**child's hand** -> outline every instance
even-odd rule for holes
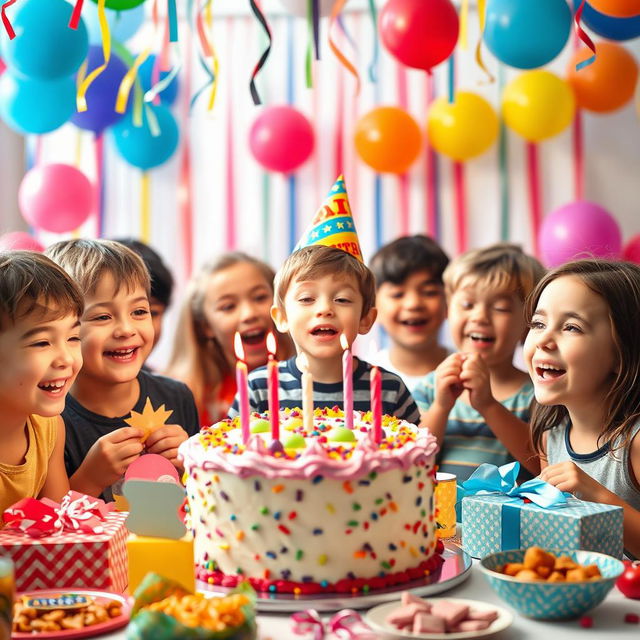
[[[604,487],[580,468],[573,461],[565,461],[545,467],[541,472],[539,477],[543,480],[563,491],[569,492],[579,499],[595,502],[602,502],[601,496],[603,491],[607,491]]]
[[[96,441],[89,451],[82,466],[85,466],[85,475],[103,489],[110,486],[123,476],[129,465],[138,458],[144,447],[140,440],[142,434],[140,430],[130,427],[123,427],[103,436]]]
[[[150,434],[146,441],[146,448],[149,453],[161,455],[169,460],[176,468],[181,469],[180,463],[178,462],[177,453],[178,448],[181,443],[188,439],[188,435],[180,425],[172,424],[162,426]]]
[[[454,405],[456,400],[461,394],[463,390],[462,382],[460,378],[464,358],[463,354],[455,353],[449,356],[439,364],[435,371],[435,395],[434,404],[444,411],[449,412]]]
[[[460,375],[460,379],[464,387],[469,393],[469,401],[472,407],[481,413],[495,401],[491,392],[490,379],[490,373],[488,368],[482,357],[478,354],[471,354],[464,357]]]

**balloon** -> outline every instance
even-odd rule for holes
[[[29,224],[37,228],[56,233],[63,233],[76,229],[84,223],[92,212],[95,202],[95,190],[88,178],[78,168],[65,164],[37,165],[25,175],[19,188],[18,201],[22,215]]]
[[[25,0],[17,4],[17,9],[12,22],[17,37],[10,41],[3,32],[0,41],[2,48],[2,54],[8,66],[13,67],[22,74],[32,78],[48,80],[69,76],[77,71],[86,57],[88,50],[88,36],[86,27],[82,18],[74,31],[68,25],[74,7],[64,0]]]
[[[510,66],[525,69],[532,69],[546,64],[555,58],[563,49],[571,32],[572,14],[566,0],[536,0],[532,1],[512,0],[492,0],[487,5],[484,41],[497,59]]]
[[[106,69],[94,79],[86,94],[88,109],[83,112],[75,112],[71,118],[71,122],[82,129],[89,130],[99,134],[105,129],[121,119],[125,115],[115,112],[115,104],[120,84],[129,69],[119,57],[112,54]],[[89,51],[87,69],[88,73],[104,63],[102,48],[98,46],[90,46]]]
[[[498,118],[492,106],[482,97],[474,93],[461,91],[456,93],[453,104],[444,98],[438,98],[430,107],[428,118],[428,136],[431,144],[435,150],[457,161],[464,161],[479,155],[488,149],[497,138],[499,126]]]
[[[459,22],[456,9],[449,0],[390,0],[381,8],[379,20],[379,31],[382,42],[391,54],[406,66],[429,70],[450,56],[457,42],[459,29]]]
[[[622,256],[624,260],[640,264],[640,233],[631,238],[624,248]]]
[[[37,251],[40,252],[44,251],[44,246],[29,234],[22,231],[16,231],[3,234],[0,238],[0,251],[21,250]]]
[[[308,0],[279,0],[280,3],[287,12],[297,17],[306,18],[308,9]],[[321,17],[326,17],[330,16],[333,7],[335,3],[335,0],[319,0],[319,13]]]
[[[356,125],[355,134],[355,144],[357,152],[363,161],[378,172],[404,173],[418,157],[422,144],[422,136],[420,128],[412,116],[402,109],[395,107],[377,107],[360,118]]]
[[[142,4],[146,0],[106,0],[105,6],[110,9],[117,11],[125,11],[133,9]],[[98,0],[92,0],[97,4]]]
[[[553,211],[544,219],[539,232],[539,243],[543,260],[550,268],[573,259],[588,257],[598,257],[616,259],[620,257],[621,249],[621,233],[618,225],[612,215],[599,205],[586,201],[575,201]]]
[[[121,43],[125,42],[135,35],[145,20],[145,8],[142,4],[132,9],[124,11],[118,11],[107,9],[105,11],[110,30],[110,34],[111,38]],[[93,3],[84,3],[82,14],[86,24],[90,44],[102,44],[102,37],[99,22],[97,5]]]
[[[0,78],[0,115],[7,125],[21,134],[31,133],[36,134],[42,134],[55,130],[69,120],[76,108],[76,84],[73,76],[48,81],[16,76],[8,69]]]
[[[152,81],[153,69],[156,59],[156,55],[150,55],[140,67],[138,76],[140,79],[142,87],[145,92],[151,89],[155,83]],[[178,76],[176,76],[159,95],[161,103],[167,105],[172,105],[177,97],[179,86]],[[168,76],[170,72],[161,70],[158,76],[158,80],[161,80]]]
[[[638,0],[590,0],[591,7],[604,14],[620,18],[625,18],[640,15],[640,5],[638,4]]]
[[[254,122],[249,133],[249,146],[254,157],[267,171],[276,171],[287,173],[294,171],[308,159],[312,153],[315,145],[315,136],[313,128],[308,119],[300,112],[290,106],[273,106],[264,109]]]
[[[613,42],[600,41],[596,45],[597,55],[593,63],[576,71],[576,64],[588,58],[592,55],[591,51],[585,47],[578,49],[571,58],[567,68],[567,80],[574,92],[577,106],[587,110],[601,113],[613,111],[622,107],[633,98],[638,76],[638,66],[633,55],[622,46]]]
[[[575,112],[575,99],[569,84],[554,74],[545,70],[536,70],[523,73],[508,84],[503,92],[502,103],[503,116],[507,126],[529,141],[538,142],[558,134],[572,122]]]
[[[178,125],[168,108],[162,105],[149,105],[157,120],[160,131],[159,135],[154,136],[149,126],[146,110],[143,110],[143,125],[139,127],[134,126],[132,113],[128,113],[111,129],[116,147],[123,159],[130,164],[143,170],[147,170],[162,164],[172,156],[178,146],[179,136]]]
[[[598,12],[588,4],[585,4],[582,15],[583,23],[598,35],[611,40],[623,41],[632,39],[640,36],[640,15],[627,18],[617,18]]]

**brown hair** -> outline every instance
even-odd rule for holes
[[[327,275],[352,276],[356,281],[363,299],[362,318],[375,306],[375,281],[372,271],[363,263],[345,251],[333,247],[321,245],[311,245],[296,251],[288,257],[276,275],[274,284],[275,292],[274,304],[284,310],[284,299],[291,283],[295,279],[310,280]]]
[[[605,260],[586,259],[566,263],[547,273],[538,284],[526,304],[526,318],[529,323],[535,312],[542,292],[552,281],[565,276],[579,277],[583,284],[607,303],[612,335],[619,366],[605,397],[606,413],[598,441],[603,444],[607,443],[614,448],[628,447],[632,428],[640,417],[640,333],[637,328],[640,315],[640,267],[631,263]],[[534,403],[531,424],[533,445],[538,452],[542,452],[542,442],[544,432],[558,425],[569,416],[567,409],[563,405],[544,406]]]
[[[451,296],[460,286],[463,280],[468,277],[475,278],[487,287],[512,290],[524,301],[544,274],[545,269],[537,259],[524,253],[518,245],[506,243],[498,243],[485,248],[472,250],[453,259],[445,270],[443,276],[447,295]]]
[[[46,250],[46,254],[66,271],[77,283],[85,296],[93,293],[105,273],[110,273],[115,282],[116,290],[120,290],[123,286],[131,291],[137,286],[141,286],[149,296],[150,288],[150,278],[149,273],[141,257],[129,248],[116,241],[99,239],[72,239],[58,242],[52,245]]]
[[[61,318],[73,314],[79,317],[83,314],[84,304],[83,297],[77,286],[65,271],[47,257],[37,252],[14,250],[0,253],[0,328],[4,330],[7,319],[12,324],[21,318],[35,312],[50,315],[55,318]]]

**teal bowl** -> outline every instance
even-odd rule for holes
[[[526,550],[510,550],[490,554],[481,560],[479,568],[495,592],[509,605],[524,616],[537,619],[554,620],[573,618],[579,616],[599,604],[605,597],[625,568],[622,562],[610,556],[595,552],[579,550],[570,551],[550,550],[554,555],[566,555],[580,565],[596,564],[603,578],[597,580],[581,582],[559,582],[553,583],[524,581],[498,572],[505,563],[521,563]]]

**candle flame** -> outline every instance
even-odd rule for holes
[[[277,349],[276,341],[273,332],[269,332],[266,339],[266,344],[267,350],[269,354],[275,357]]]
[[[244,359],[244,349],[242,343],[242,339],[240,333],[236,331],[234,338],[234,349],[235,355],[238,360],[243,361]]]
[[[301,372],[304,373],[308,373],[309,369],[309,361],[305,353],[301,352],[298,357],[298,363],[300,367]]]
[[[345,334],[343,332],[340,337],[340,341],[341,347],[345,350],[349,349],[349,345],[348,340]]]

